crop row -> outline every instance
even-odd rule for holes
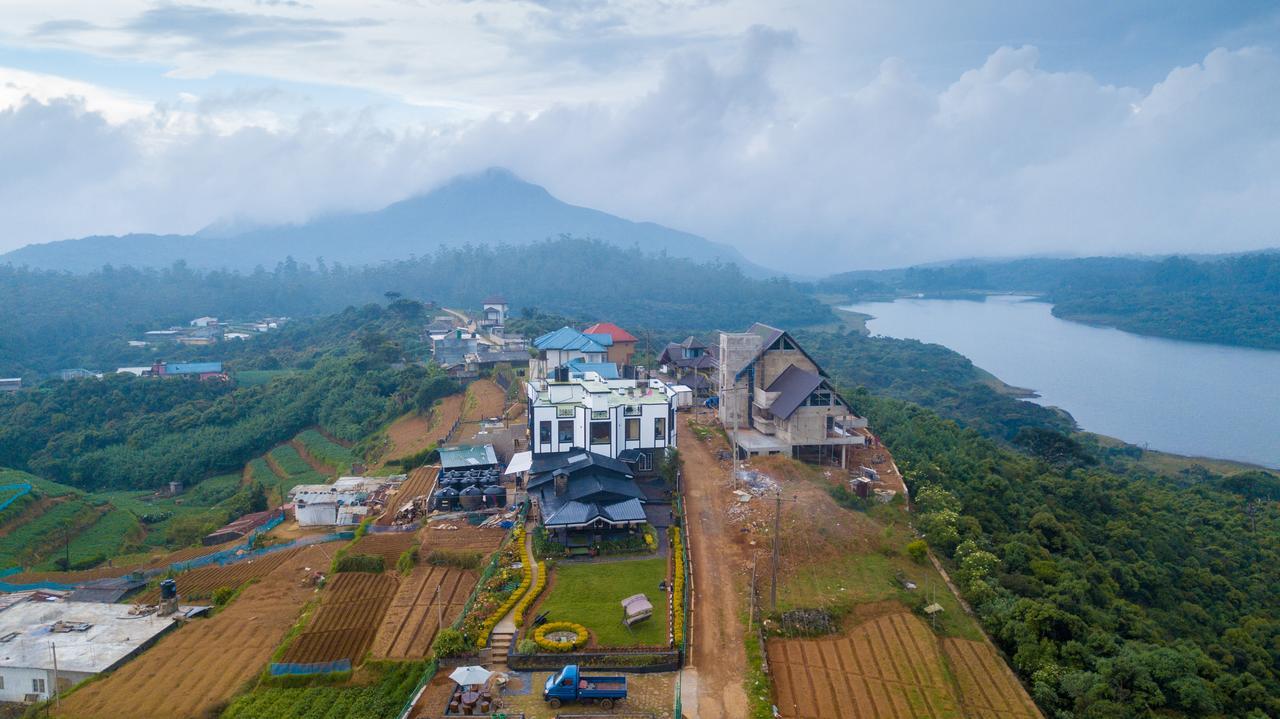
[[[337,473],[344,473],[349,471],[353,463],[357,461],[356,456],[347,448],[330,440],[315,429],[304,430],[296,439],[303,444],[308,454],[317,460],[333,468]]]
[[[286,444],[276,447],[269,452],[270,457],[289,477],[314,472],[313,467],[304,459],[300,455],[294,447]]]

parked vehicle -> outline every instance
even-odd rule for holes
[[[544,687],[544,699],[552,709],[558,709],[562,704],[571,702],[588,703],[598,703],[601,708],[607,710],[612,708],[616,702],[627,697],[627,682],[625,676],[583,676],[579,674],[579,666],[571,664],[563,667],[559,672],[548,678]]]

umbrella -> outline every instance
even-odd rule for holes
[[[488,680],[492,673],[483,667],[479,666],[465,666],[456,668],[449,676],[449,678],[459,684],[465,686],[483,684]]]

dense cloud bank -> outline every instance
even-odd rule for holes
[[[794,33],[753,28],[733,59],[715,64],[702,53],[675,53],[652,90],[624,102],[557,104],[542,112],[427,124],[390,123],[375,112],[311,113],[288,118],[263,111],[263,93],[210,97],[117,116],[75,96],[22,99],[0,113],[0,214],[6,219],[0,251],[35,241],[127,231],[190,232],[217,221],[288,222],[338,210],[376,208],[463,173],[494,165],[507,167],[568,201],[684,229],[739,246],[751,259],[810,274],[968,256],[1243,250],[1280,244],[1280,57],[1265,48],[1220,49],[1145,88],[1109,86],[1086,74],[1044,70],[1035,47],[1004,47],[940,88],[919,81],[902,60],[886,59],[873,79],[853,87],[831,87],[816,100],[800,100],[776,69],[798,50]]]

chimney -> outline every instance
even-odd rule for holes
[[[563,496],[567,491],[568,477],[568,473],[562,470],[555,472],[554,479],[554,489],[556,496]]]

